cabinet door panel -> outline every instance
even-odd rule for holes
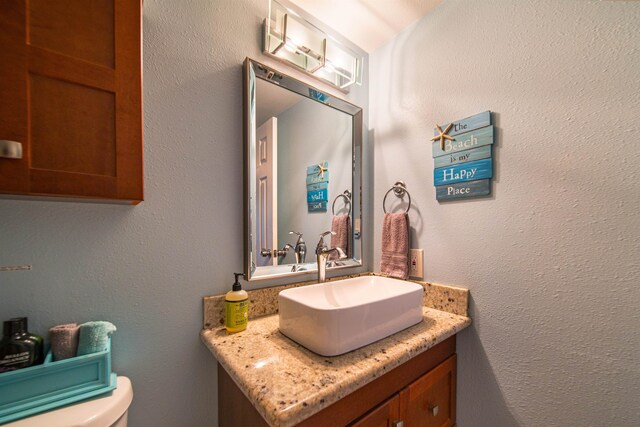
[[[116,177],[115,106],[115,98],[113,93],[37,75],[31,75],[29,96],[31,107],[30,133],[32,150],[31,168],[109,176]]]
[[[29,45],[38,47],[70,57],[80,59],[110,68],[114,68],[115,58],[115,13],[113,0],[66,0],[62,1],[40,0],[30,0],[28,4],[29,12]]]
[[[401,416],[405,427],[450,427],[455,425],[456,366],[456,356],[454,355],[428,373],[401,392]]]
[[[0,69],[0,88],[4,98],[0,106],[0,138],[23,142],[23,159],[19,161],[0,159],[0,192],[6,193],[139,201],[143,199],[141,64],[141,0],[67,0],[59,3],[43,0],[0,0],[2,34],[0,38],[0,49],[11,60],[12,66]]]
[[[394,427],[399,419],[399,396],[396,395],[370,412],[362,418],[350,426],[354,427]]]
[[[10,159],[0,157],[0,191],[7,193],[24,193],[28,191],[28,160],[29,153],[27,128],[26,126],[28,114],[26,95],[27,63],[27,53],[24,41],[26,37],[26,29],[23,23],[25,19],[25,12],[24,5],[17,1],[11,0],[0,0],[0,49],[2,60],[0,68],[0,140],[18,141],[22,144],[22,159]]]

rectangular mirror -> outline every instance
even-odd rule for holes
[[[327,235],[324,240],[328,247],[341,247],[347,258],[330,260],[327,270],[362,266],[362,253],[360,229],[361,219],[362,108],[324,92],[269,67],[247,58],[244,65],[244,225],[244,271],[246,280],[255,280],[302,274],[316,274],[317,268],[315,251],[321,234],[334,228],[337,232],[336,236]]]

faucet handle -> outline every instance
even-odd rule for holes
[[[327,231],[325,232],[320,234],[320,239],[317,245],[316,250],[316,254],[317,254],[322,251],[327,249],[326,243],[324,241],[324,237],[330,234],[335,235],[336,233],[332,231]]]
[[[324,242],[324,237],[328,235],[334,235],[337,233],[335,232],[330,230],[320,234],[320,239],[318,245],[319,246],[326,246]]]

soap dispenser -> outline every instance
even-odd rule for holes
[[[246,329],[248,322],[248,295],[246,291],[242,290],[241,284],[239,282],[238,278],[244,274],[240,273],[234,273],[235,279],[231,290],[225,296],[225,321],[226,329],[229,334],[239,332]]]

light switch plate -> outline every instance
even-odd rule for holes
[[[423,249],[410,249],[409,272],[409,276],[414,278],[423,279],[424,277],[423,260],[423,256],[424,252]]]

